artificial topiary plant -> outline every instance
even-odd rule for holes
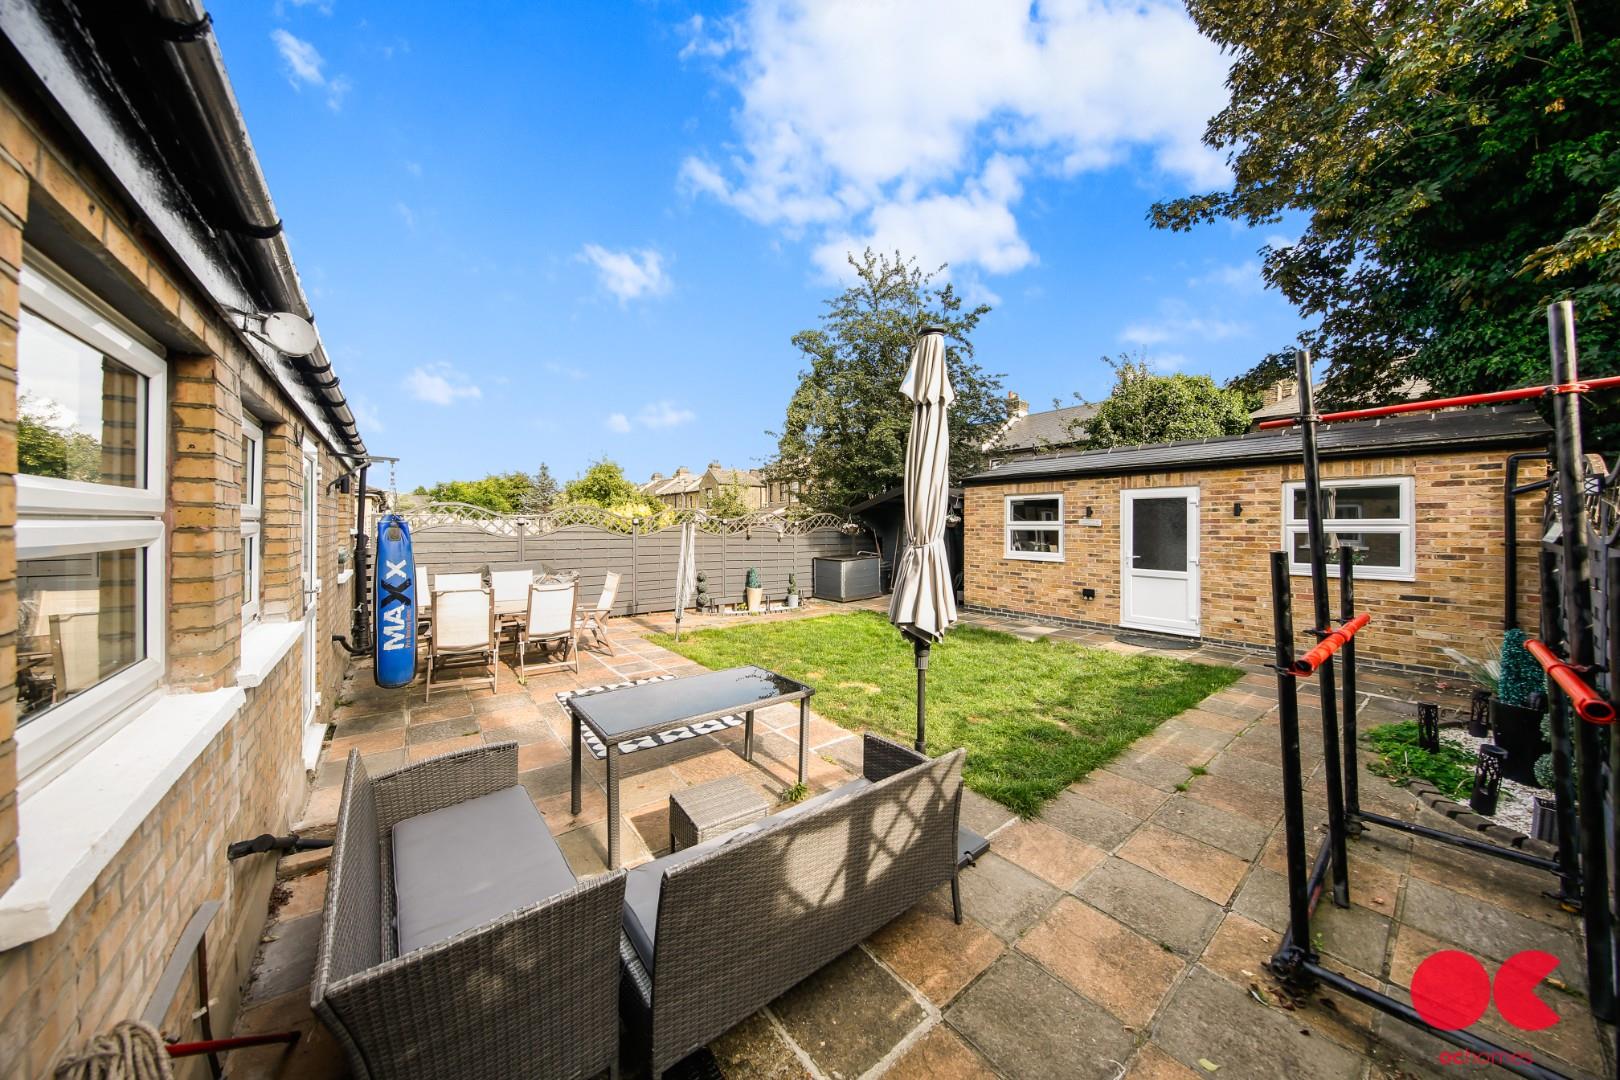
[[[745,587],[751,589],[760,588],[761,586],[759,575],[757,569],[750,567],[747,571],[745,581]]]
[[[1550,752],[1540,756],[1532,767],[1537,785],[1545,789],[1552,789],[1555,778],[1553,768],[1552,756]],[[1543,716],[1540,723],[1541,738],[1550,743],[1552,736],[1550,722],[1550,714]]]
[[[1528,707],[1532,695],[1545,690],[1545,677],[1539,665],[1524,646],[1528,636],[1523,630],[1513,628],[1504,632],[1501,653],[1500,673],[1497,691],[1497,699],[1507,705]]]
[[[794,595],[798,593],[798,588],[796,582],[796,575],[790,571],[787,581],[787,594]]]

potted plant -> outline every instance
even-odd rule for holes
[[[1505,632],[1503,637],[1497,691],[1491,702],[1491,728],[1495,744],[1509,753],[1501,775],[1520,784],[1536,785],[1535,767],[1539,758],[1551,748],[1543,738],[1541,713],[1544,700],[1545,678],[1540,667],[1524,646],[1528,635],[1516,628]]]
[[[800,605],[800,597],[796,581],[796,575],[790,572],[788,579],[786,597],[786,606],[790,609],[797,609]]]
[[[751,567],[746,571],[745,586],[746,607],[751,612],[762,610],[763,605],[762,596],[763,591],[757,569]]]
[[[702,612],[710,610],[712,602],[708,589],[706,573],[699,571],[696,576],[696,591],[694,603],[697,611]]]

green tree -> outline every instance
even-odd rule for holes
[[[580,476],[564,484],[563,493],[564,500],[571,503],[586,503],[606,508],[618,504],[629,503],[645,499],[637,486],[626,477],[622,468],[618,463],[605,458],[594,463]]]
[[[1249,425],[1249,409],[1242,391],[1218,387],[1208,375],[1155,374],[1144,360],[1123,355],[1117,360],[1103,360],[1116,370],[1115,388],[1088,423],[1088,446],[1100,448],[1213,437],[1242,433]]]
[[[533,479],[530,492],[528,509],[543,510],[549,509],[559,498],[560,488],[546,463],[542,462]]]
[[[454,480],[438,483],[426,489],[418,488],[418,492],[434,502],[457,502],[482,507],[498,513],[517,513],[527,508],[532,494],[534,483],[532,478],[523,472],[515,471],[502,474],[490,474],[479,480],[471,481]]]
[[[1299,241],[1262,252],[1264,279],[1319,324],[1300,338],[1326,366],[1330,394],[1337,402],[1387,400],[1405,378],[1423,377],[1444,394],[1546,381],[1548,357],[1543,307],[1551,299],[1574,298],[1581,321],[1583,372],[1595,375],[1616,370],[1620,268],[1620,5],[1566,0],[1431,0],[1422,4],[1391,4],[1376,0],[1320,0],[1285,6],[1270,0],[1189,0],[1188,9],[1201,30],[1232,56],[1229,102],[1207,125],[1205,143],[1228,154],[1235,178],[1230,188],[1155,205],[1149,217],[1159,227],[1182,229],[1223,218],[1258,226],[1309,215]]]
[[[101,479],[102,449],[100,442],[91,435],[73,429],[63,421],[60,409],[50,400],[41,401],[25,394],[20,402],[17,426],[18,470],[25,474],[97,483]]]
[[[744,495],[741,484],[733,480],[716,487],[712,494],[705,509],[712,516],[726,519],[743,517],[751,512]]]
[[[828,302],[821,326],[796,333],[792,340],[808,364],[787,407],[775,461],[765,470],[774,481],[800,481],[803,500],[820,509],[840,509],[901,483],[912,408],[898,390],[918,331],[931,325],[945,329],[947,362],[956,396],[950,415],[951,450],[950,474],[953,481],[984,466],[983,442],[1006,420],[999,375],[987,374],[973,359],[972,332],[990,309],[987,304],[966,308],[950,284],[934,285],[935,278],[897,252],[892,258],[869,250],[849,258],[858,280]]]

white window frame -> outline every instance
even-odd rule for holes
[[[67,279],[29,249],[19,280],[22,308],[75,337],[146,378],[145,406],[144,487],[133,488],[17,473],[16,484],[19,515],[30,513],[89,515],[162,514],[165,508],[166,469],[167,369],[160,347],[123,322],[113,311],[63,283]]]
[[[167,478],[167,424],[166,363],[159,347],[65,275],[29,248],[20,277],[21,307],[146,377],[144,487],[132,488],[17,474],[16,556],[19,562],[133,548],[141,553],[136,589],[143,616],[139,621],[138,661],[52,708],[38,719],[20,723],[17,733],[19,791],[24,798],[100,745],[154,700],[165,670],[166,615],[168,600],[164,513]],[[19,367],[29,360],[19,354]]]
[[[263,429],[252,417],[245,414],[243,420],[243,433],[250,446],[251,461],[244,461],[243,486],[241,512],[241,535],[245,561],[251,561],[251,567],[244,564],[242,618],[244,625],[254,621],[260,617],[263,557],[262,524],[265,440]]]
[[[1336,532],[1395,535],[1401,538],[1400,564],[1395,567],[1356,565],[1353,576],[1359,580],[1412,581],[1416,579],[1415,561],[1416,531],[1414,478],[1398,476],[1321,480],[1322,491],[1397,486],[1400,492],[1400,519],[1323,519],[1324,532],[1330,535]],[[1306,519],[1292,517],[1296,495],[1304,490],[1304,481],[1284,482],[1282,496],[1282,548],[1289,553],[1290,573],[1295,576],[1308,576],[1311,571],[1310,563],[1294,562],[1294,535],[1306,533],[1308,526]],[[1334,578],[1338,575],[1337,560],[1329,558],[1327,566],[1328,574]]]
[[[1064,562],[1066,556],[1065,533],[1065,508],[1064,497],[1061,492],[1012,494],[1004,497],[1004,558],[1011,560],[1055,562]],[[1056,553],[1014,551],[1012,538],[1014,531],[1028,531],[1033,530],[1051,530],[1057,533],[1057,549]],[[1015,522],[1012,515],[1014,504],[1030,501],[1050,501],[1057,500],[1058,516],[1056,522]]]

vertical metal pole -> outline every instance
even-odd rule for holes
[[[517,533],[517,560],[520,564],[526,560],[525,550],[525,537],[527,521],[526,517],[520,517],[516,519]]]
[[[1271,573],[1276,671],[1283,780],[1284,823],[1289,911],[1289,931],[1284,940],[1285,944],[1274,959],[1284,977],[1292,977],[1299,960],[1310,958],[1311,943],[1307,861],[1296,679],[1288,672],[1293,661],[1293,626],[1288,552],[1274,552],[1271,557]]]
[[[1552,761],[1554,773],[1555,819],[1557,836],[1561,899],[1569,906],[1578,907],[1581,901],[1581,880],[1579,870],[1579,845],[1576,815],[1573,742],[1570,727],[1571,719],[1566,699],[1561,693],[1554,692],[1549,699],[1549,722]],[[1551,648],[1560,651],[1563,641],[1555,552],[1544,549],[1539,552],[1540,638]]]
[[[368,539],[365,512],[369,464],[363,464],[358,471],[358,490],[354,552],[355,574],[354,584],[355,594],[351,620],[351,631],[356,649],[364,651],[371,647],[371,617],[369,609]],[[422,598],[415,597],[416,602],[419,606]]]
[[[1296,356],[1308,531],[1311,553],[1311,576],[1316,636],[1320,639],[1331,630],[1332,619],[1326,567],[1327,546],[1322,515],[1320,475],[1316,431],[1318,420],[1315,410],[1309,353],[1301,349]],[[1349,891],[1345,815],[1334,664],[1331,657],[1318,668],[1323,740],[1323,768],[1326,785],[1334,903],[1340,907],[1349,907]]]
[[[1594,1015],[1611,1021],[1615,1014],[1613,948],[1608,893],[1608,860],[1600,738],[1596,726],[1574,720],[1583,905],[1586,936],[1589,999]],[[1592,609],[1588,543],[1591,536],[1585,506],[1584,459],[1580,427],[1581,395],[1569,392],[1553,397],[1555,455],[1563,561],[1562,595],[1569,662],[1581,672],[1590,671],[1595,660],[1591,628]],[[1564,386],[1579,381],[1573,304],[1569,300],[1549,305],[1547,313],[1554,382]]]
[[[1343,668],[1342,705],[1344,744],[1344,781],[1343,785],[1346,825],[1348,831],[1359,834],[1364,827],[1357,818],[1359,814],[1359,782],[1357,753],[1358,731],[1356,672],[1356,644],[1353,636],[1341,649]],[[1355,616],[1353,558],[1350,548],[1341,547],[1339,561],[1340,587],[1340,621],[1347,622]]]
[[[916,699],[916,736],[914,747],[918,753],[926,754],[926,682],[930,650],[930,644],[918,638],[913,638],[917,682]]]
[[[630,614],[641,614],[641,609],[639,603],[638,577],[639,566],[638,549],[639,519],[632,517],[631,522],[631,587]]]

